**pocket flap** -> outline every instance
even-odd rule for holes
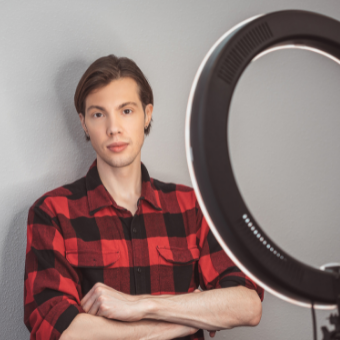
[[[108,267],[114,264],[120,257],[119,251],[70,251],[66,250],[66,258],[72,266],[81,267]]]
[[[200,253],[198,248],[196,247],[188,249],[189,248],[176,248],[174,247],[170,248],[162,247],[157,247],[157,249],[160,255],[167,261],[173,263],[190,263],[194,261],[198,260]]]

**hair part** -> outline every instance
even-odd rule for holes
[[[75,91],[74,102],[77,112],[81,114],[85,117],[86,101],[87,96],[93,91],[107,85],[111,82],[118,79],[126,77],[134,79],[138,86],[140,99],[145,113],[145,107],[149,104],[153,104],[153,94],[152,89],[148,81],[140,69],[134,61],[128,58],[124,57],[119,58],[112,54],[99,58],[90,65],[81,78]],[[148,126],[148,127],[144,129],[145,136],[150,133],[152,118]],[[85,134],[87,142],[90,138]]]

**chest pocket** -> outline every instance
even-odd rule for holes
[[[161,294],[166,294],[183,293],[191,291],[196,288],[195,278],[195,274],[197,271],[197,263],[200,254],[198,247],[190,248],[177,248],[173,247],[169,248],[163,247],[156,247],[159,255],[158,263],[160,288]]]
[[[66,258],[70,264],[74,267],[79,277],[80,283],[82,290],[82,296],[84,296],[92,287],[96,282],[101,282],[117,290],[120,290],[120,282],[118,272],[117,262],[120,257],[120,252],[115,250],[109,251],[87,251],[79,250],[81,251],[66,250]]]

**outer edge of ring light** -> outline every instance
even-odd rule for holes
[[[224,241],[220,236],[206,208],[198,186],[193,165],[193,155],[190,143],[190,133],[191,113],[193,100],[198,81],[203,70],[209,58],[213,52],[222,42],[226,38],[239,28],[264,15],[262,14],[250,18],[241,22],[233,27],[218,39],[205,56],[198,69],[194,78],[189,97],[186,111],[185,132],[185,141],[186,157],[190,176],[195,193],[199,204],[207,222],[216,239],[230,258],[244,273],[260,286],[273,295],[287,302],[303,307],[311,308],[312,304],[293,299],[286,296],[273,289],[261,281],[248,270],[237,258],[232,252]],[[328,310],[336,308],[336,305],[330,305],[316,304],[313,308]],[[266,51],[265,51],[260,55],[264,55]],[[321,51],[323,55],[326,54],[322,51]],[[281,48],[285,48],[283,44]],[[334,60],[334,56],[330,59]],[[308,48],[308,49],[312,50],[314,49]],[[313,52],[319,52],[319,50]]]

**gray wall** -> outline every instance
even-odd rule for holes
[[[44,192],[83,176],[95,156],[90,144],[86,144],[73,103],[73,94],[78,80],[88,65],[98,57],[112,53],[134,59],[145,73],[153,86],[155,98],[154,122],[151,134],[144,145],[142,158],[154,178],[191,185],[186,162],[184,146],[184,126],[186,106],[191,84],[200,62],[213,43],[226,31],[239,22],[257,14],[284,9],[301,9],[319,12],[340,20],[340,5],[338,0],[321,1],[317,0],[273,1],[265,0],[161,1],[157,0],[99,1],[54,1],[0,1],[0,45],[1,53],[0,74],[1,126],[0,141],[2,150],[0,200],[1,222],[0,245],[0,319],[1,339],[29,339],[29,334],[23,323],[23,282],[26,239],[26,222],[28,207]],[[273,239],[299,259],[315,266],[331,261],[340,261],[336,244],[339,239],[339,201],[340,183],[335,179],[340,170],[338,150],[340,145],[337,131],[340,123],[338,112],[339,102],[334,87],[339,88],[340,71],[334,64],[304,51],[281,51],[264,57],[251,65],[241,80],[233,101],[230,124],[231,152],[241,189],[251,210]],[[285,303],[267,293],[263,305],[263,318],[258,328],[239,328],[218,333],[215,339],[312,339],[310,310]],[[325,324],[329,312],[318,311],[318,324]]]

